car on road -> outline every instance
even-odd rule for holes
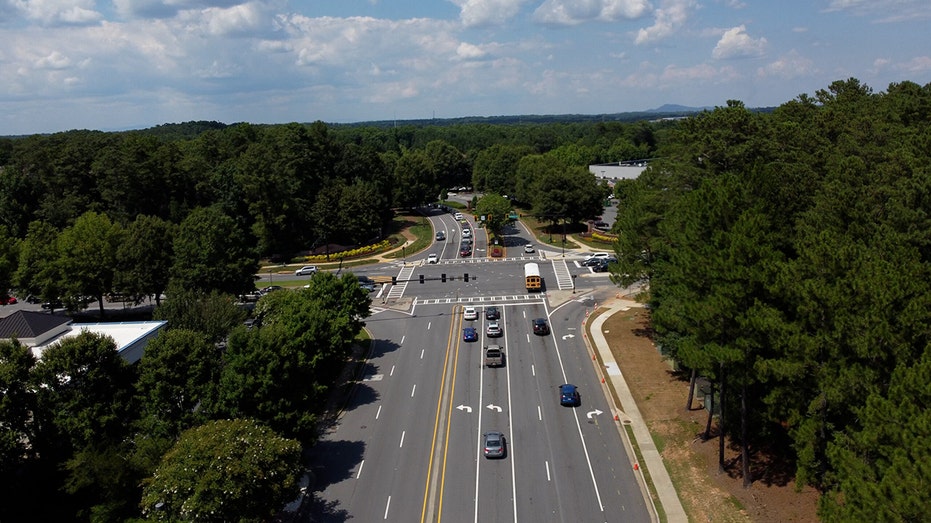
[[[534,334],[539,335],[547,335],[549,332],[549,327],[546,318],[537,318],[532,320],[532,329]]]
[[[437,264],[438,262],[438,255],[434,253],[432,253],[428,255],[427,260],[428,264]]]
[[[463,216],[460,212],[456,212],[454,215],[454,219],[458,221],[462,221],[463,220]]]
[[[470,237],[463,237],[461,240],[461,246],[471,246],[473,243],[473,239]]]
[[[580,395],[576,386],[571,384],[564,384],[559,386],[560,402],[561,406],[569,406],[573,407],[581,405]]]
[[[464,239],[472,237],[472,233],[471,229],[465,227],[462,231],[462,236]]]
[[[471,256],[472,252],[471,246],[465,244],[461,246],[460,252],[460,256],[463,257],[467,257]]]
[[[602,259],[595,265],[591,266],[591,270],[594,272],[607,272],[609,264],[617,262],[617,259],[612,257],[613,258]]]
[[[524,252],[527,253],[535,253],[535,248],[533,244],[526,244],[524,247]]]
[[[496,306],[489,306],[485,308],[485,318],[488,320],[496,320],[500,319],[500,309]]]
[[[360,286],[364,289],[369,292],[374,292],[377,285],[375,281],[366,276],[357,276]]]
[[[466,320],[476,320],[478,317],[477,310],[473,307],[465,307],[463,314],[463,318]]]
[[[599,259],[609,258],[612,257],[612,253],[602,252],[596,252],[594,253],[590,253],[586,258],[586,260]]]
[[[504,435],[500,432],[494,431],[483,433],[483,451],[485,458],[491,459],[504,458],[506,454],[506,443]]]
[[[313,275],[318,272],[318,268],[313,265],[307,265],[309,266],[304,266],[300,268],[295,271],[295,275],[298,276]]]
[[[580,265],[584,267],[594,267],[602,263],[609,258],[595,257],[597,258],[588,258],[582,261]]]
[[[443,231],[438,231],[435,237],[436,241],[445,241],[446,237],[445,232]]]
[[[463,341],[468,342],[473,342],[478,340],[478,334],[476,329],[472,327],[465,327],[463,330]]]
[[[503,331],[498,321],[492,321],[487,325],[486,332],[487,337],[499,337],[503,336]]]

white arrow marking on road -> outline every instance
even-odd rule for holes
[[[467,412],[467,413],[471,413],[472,410],[471,407],[463,405],[460,405],[455,408],[461,411],[463,410]]]
[[[485,407],[492,410],[494,410],[497,412],[502,412],[502,408],[500,406],[492,405],[494,404],[490,404]]]
[[[597,409],[596,410],[588,412],[587,414],[587,418],[590,419],[592,419],[594,415],[599,415],[603,413],[604,412]]]
[[[562,339],[566,340],[567,339],[576,337],[572,334],[567,334],[563,336],[562,335]]]

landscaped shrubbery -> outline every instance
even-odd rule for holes
[[[391,248],[390,241],[386,239],[381,242],[339,252],[327,254],[309,255],[304,257],[305,262],[324,262],[341,259],[350,259],[358,257],[367,256],[376,253],[385,251]]]

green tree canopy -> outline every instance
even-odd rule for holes
[[[297,483],[300,473],[300,445],[295,441],[282,438],[266,427],[252,420],[235,419],[213,421],[184,432],[175,445],[165,456],[155,473],[145,484],[142,505],[145,517],[159,521],[197,521],[216,522],[268,520],[298,493]]]
[[[72,226],[64,230],[59,237],[59,261],[63,287],[67,297],[72,298],[83,296],[92,296],[97,299],[100,315],[104,314],[103,296],[112,290],[117,263],[117,251],[124,238],[124,231],[119,225],[112,223],[107,216],[92,212],[88,212],[79,217]]]

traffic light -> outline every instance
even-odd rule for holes
[[[397,285],[397,276],[393,276],[392,275],[391,280],[392,285]]]
[[[425,278],[424,274],[420,274],[419,276],[419,280],[420,284],[424,284],[425,280]]]
[[[447,279],[447,278],[445,273],[442,273],[441,276],[441,282],[445,283]]]
[[[465,282],[469,282],[469,277],[468,273],[465,273],[464,276],[464,280]]]

